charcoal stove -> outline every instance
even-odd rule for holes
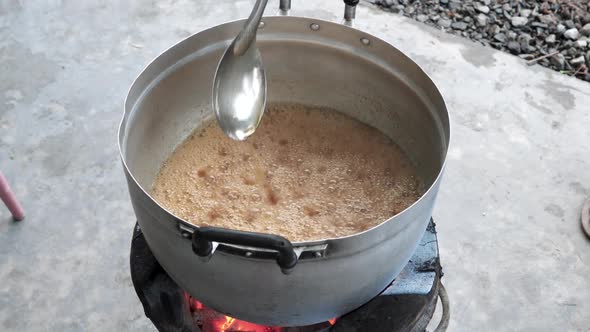
[[[179,287],[168,275],[157,261],[150,250],[139,226],[135,226],[132,240],[130,260],[132,281],[145,313],[160,332],[176,331],[184,332],[338,332],[373,331],[377,332],[410,331],[424,331],[432,318],[439,296],[442,300],[443,314],[437,331],[444,331],[448,323],[448,302],[444,288],[440,282],[442,271],[440,263],[435,223],[432,219],[411,259],[402,271],[383,292],[359,308],[341,317],[336,317],[330,321],[309,326],[289,327],[272,327],[256,325],[226,316],[205,306]]]

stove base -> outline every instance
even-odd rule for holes
[[[370,331],[382,332],[403,331],[424,331],[434,312],[439,294],[442,271],[440,264],[435,224],[431,221],[416,251],[404,269],[390,285],[379,295],[361,307],[339,318],[333,326],[327,322],[310,326],[281,328],[281,332],[316,332],[320,331],[339,332]],[[130,260],[132,281],[142,304],[146,315],[154,324],[160,332],[201,332],[202,323],[197,321],[187,293],[182,290],[168,275],[156,260],[149,248],[139,226],[136,224],[132,240]]]

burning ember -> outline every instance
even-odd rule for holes
[[[187,294],[185,296],[190,305],[191,312],[202,332],[282,332],[285,330],[281,327],[264,326],[236,319],[219,313],[214,310],[207,307]],[[329,326],[335,325],[336,319],[329,320]]]

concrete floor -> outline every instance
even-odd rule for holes
[[[192,33],[221,22],[246,16],[253,1],[222,0],[104,1],[30,1],[0,0],[0,167],[11,182],[29,214],[23,223],[13,223],[5,210],[0,210],[0,331],[153,331],[132,288],[128,266],[130,237],[135,220],[128,197],[116,145],[116,132],[127,88],[146,63],[169,46]],[[518,58],[453,37],[412,21],[364,5],[359,8],[357,26],[388,41],[415,59],[432,77],[446,98],[453,117],[453,141],[446,173],[435,214],[438,225],[441,254],[452,311],[451,331],[590,331],[590,242],[580,233],[579,210],[585,197],[590,196],[590,114],[590,85],[537,66],[528,67]],[[340,1],[294,1],[295,13],[339,21],[342,8]],[[274,12],[278,1],[270,1],[267,14]]]

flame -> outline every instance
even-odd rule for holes
[[[225,323],[224,321],[220,327],[220,330],[224,332],[225,332],[230,329],[235,321],[235,319],[228,316],[225,316]]]
[[[224,315],[204,306],[204,305],[187,294],[186,297],[190,307],[191,312],[199,314],[202,320],[202,331],[205,332],[282,332],[284,328],[259,325],[252,323],[240,320]],[[337,318],[334,318],[328,321],[331,326],[335,324]]]
[[[223,332],[281,332],[282,328],[263,326],[235,319],[225,315],[224,319],[218,321],[216,331]]]
[[[198,312],[201,316],[203,320],[203,326],[202,331],[205,332],[281,332],[283,328],[277,327],[263,326],[243,321],[224,315],[204,306],[203,304],[188,295],[187,296],[191,310],[191,312]]]

